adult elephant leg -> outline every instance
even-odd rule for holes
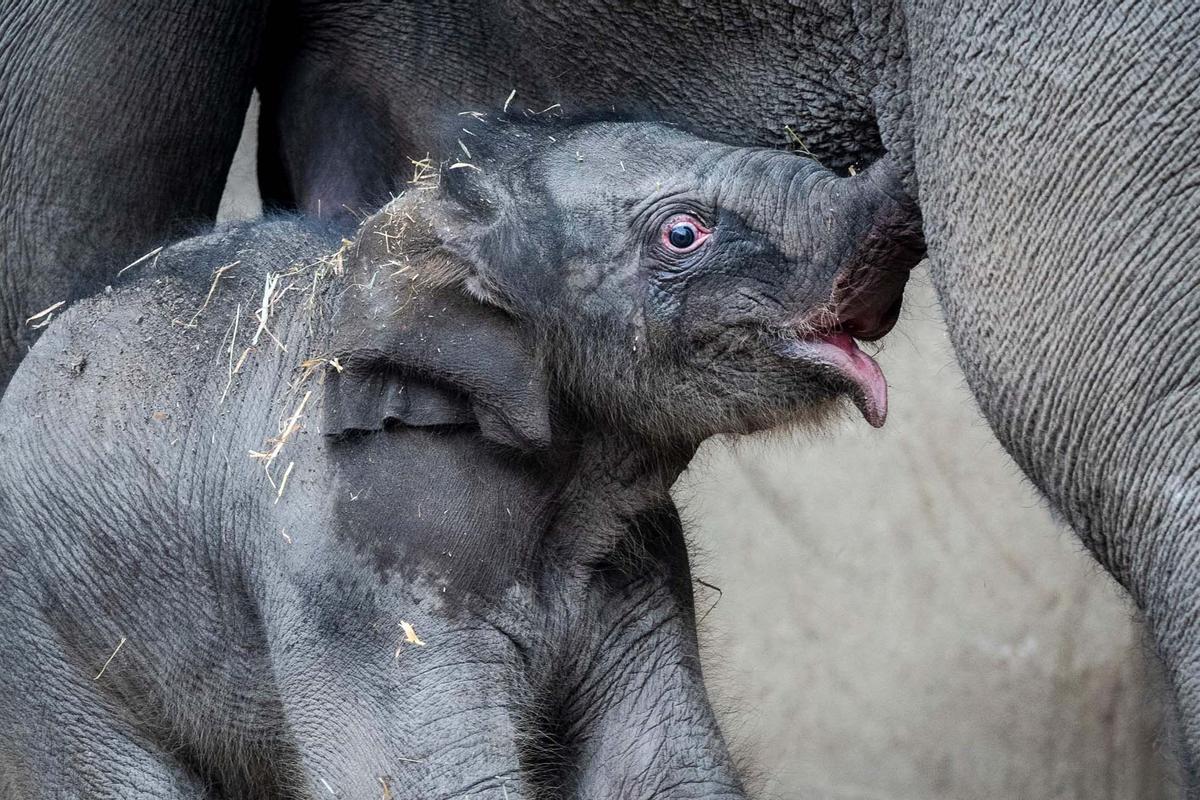
[[[912,157],[926,226],[931,268],[958,355],[974,393],[998,438],[1102,564],[1129,590],[1145,617],[1168,671],[1177,700],[1190,796],[1200,796],[1200,328],[1200,138],[1195,134],[1200,120],[1200,6],[1189,2],[1119,4],[1086,0],[1046,5],[912,0],[903,12],[909,45],[906,101],[913,126]]]
[[[55,303],[93,293],[112,280],[122,266],[159,243],[214,218],[250,96],[267,3],[139,0],[117,4],[84,0],[4,1],[0,4],[0,316],[0,389],[38,334],[25,320]]]

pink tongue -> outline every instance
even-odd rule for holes
[[[814,342],[820,353],[845,376],[853,381],[861,391],[861,396],[856,398],[856,402],[868,423],[877,428],[884,426],[887,414],[887,384],[881,369],[875,360],[858,348],[854,339],[846,333],[824,334]]]

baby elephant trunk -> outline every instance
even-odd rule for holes
[[[847,243],[844,258],[834,280],[831,300],[836,316],[836,329],[860,340],[872,341],[882,337],[891,330],[899,316],[903,292],[910,270],[924,257],[925,249],[919,209],[902,184],[898,168],[885,156],[864,172],[842,181],[846,206],[838,224],[846,225],[841,241]]]

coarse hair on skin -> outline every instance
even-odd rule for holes
[[[707,395],[714,383],[689,380],[690,367],[682,345],[646,343],[634,350],[620,346],[628,340],[619,322],[588,318],[582,326],[576,318],[540,321],[534,332],[537,351],[551,381],[575,411],[604,431],[631,430],[661,449],[679,445],[693,446],[717,432],[731,437],[770,429],[782,432],[796,428],[815,428],[827,420],[832,401],[814,403],[800,413],[764,402],[751,380],[744,389],[729,382],[726,396]],[[741,415],[738,409],[754,409],[754,414]]]
[[[461,161],[463,156],[480,165],[508,160],[541,144],[548,138],[561,139],[575,129],[600,123],[647,123],[668,124],[686,131],[683,127],[665,121],[644,104],[625,106],[618,112],[615,106],[564,109],[560,104],[540,112],[512,107],[440,113],[435,125],[440,156],[445,163]],[[465,151],[459,142],[466,145]]]
[[[106,694],[117,700],[133,727],[147,737],[193,777],[232,796],[279,797],[301,796],[306,788],[299,757],[279,732],[287,730],[287,720],[269,675],[235,677],[220,670],[213,676],[171,673],[165,674],[148,664],[133,670],[127,665],[103,684]],[[179,651],[167,664],[193,664],[195,653]],[[192,694],[181,691],[181,685],[195,685],[198,680],[206,683]],[[126,661],[137,657],[134,649],[122,654]],[[214,696],[212,688],[221,685],[226,690]],[[194,697],[203,697],[205,702],[194,702]]]
[[[745,702],[740,677],[727,660],[714,658],[704,660],[704,683],[709,702],[717,718],[736,773],[743,782],[746,797],[758,800],[776,800],[764,792],[769,776],[756,754],[762,746],[745,726],[756,710]],[[711,637],[716,640],[737,635],[737,631],[714,615],[723,598],[721,587],[707,580],[709,573],[706,565],[715,558],[704,543],[690,533],[701,527],[694,520],[687,502],[676,496],[674,500],[687,544],[694,601],[699,601],[694,607],[697,643],[702,651],[708,636],[705,631],[716,631]],[[733,445],[745,440],[726,437],[725,441]]]
[[[521,172],[546,144],[563,141],[589,126],[610,123],[653,123],[674,128],[686,133],[699,134],[684,125],[665,120],[642,103],[624,103],[618,108],[614,106],[565,110],[558,103],[541,112],[518,108],[461,112],[443,112],[438,119],[436,140],[441,169],[441,186],[448,197],[477,212],[489,213],[488,198],[477,178],[480,173],[490,176]]]
[[[630,614],[652,618],[655,630],[664,624],[676,624],[695,632],[695,613],[691,587],[685,583],[686,570],[670,570],[660,558],[668,528],[681,535],[678,518],[667,508],[661,514],[647,513],[604,564],[598,564],[583,596],[573,595],[577,602],[564,604],[564,596],[551,589],[540,593],[543,612],[538,624],[523,633],[530,638],[520,650],[521,663],[510,671],[519,757],[531,800],[556,800],[575,791],[578,772],[583,768],[596,769],[597,763],[582,764],[581,744],[585,741],[622,735],[624,717],[606,720],[607,703],[616,700],[602,691],[608,676],[636,677],[638,666],[649,654],[639,648],[654,648],[654,642],[623,627]],[[758,784],[757,771],[745,756],[745,748],[738,746],[730,752],[739,780]],[[705,692],[700,682],[690,685],[693,691]],[[732,708],[725,716],[734,718]]]

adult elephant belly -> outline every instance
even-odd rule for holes
[[[437,152],[457,113],[470,110],[578,114],[650,118],[681,123],[711,137],[739,144],[796,145],[819,154],[828,167],[843,167],[881,153],[869,94],[872,73],[848,45],[857,39],[852,15],[796,10],[784,3],[722,2],[681,9],[669,4],[498,2],[494,0],[432,4],[360,1],[353,4],[308,3],[295,26],[269,31],[267,66],[259,85],[262,98],[259,165],[264,200],[327,215],[377,204],[413,175],[411,160],[452,155]]]
[[[913,154],[933,273],[957,353],[975,395],[998,438],[1103,565],[1127,588],[1144,613],[1175,690],[1192,794],[1198,792],[1195,756],[1200,751],[1200,534],[1200,240],[1200,183],[1195,165],[1200,161],[1200,52],[1195,39],[1200,13],[1194,4],[1142,4],[1117,10],[1106,4],[1067,4],[1037,11],[1037,19],[970,2],[953,16],[920,6],[910,12]]]

